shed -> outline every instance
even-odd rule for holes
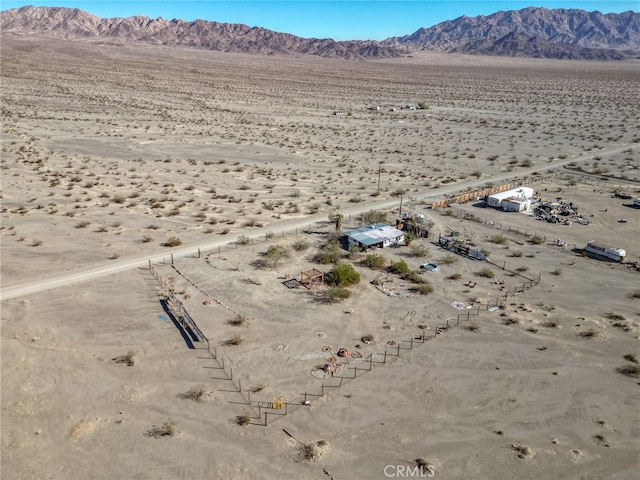
[[[521,211],[528,208],[535,193],[534,189],[527,187],[518,187],[516,188],[497,193],[487,196],[486,201],[486,205],[490,207],[499,208],[508,211]]]
[[[359,228],[347,230],[345,233],[349,246],[354,245],[364,249],[369,248],[383,248],[399,244],[404,241],[404,232],[390,225],[382,223],[378,223]]]

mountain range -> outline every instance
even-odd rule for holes
[[[27,6],[0,12],[0,28],[3,35],[26,36],[51,36],[63,38],[116,43],[139,43],[156,45],[181,46],[220,51],[267,55],[280,54],[299,54],[350,59],[355,58],[382,58],[406,55],[416,51],[435,51],[472,54],[598,60],[617,60],[640,55],[640,13],[630,12],[605,14],[574,9],[552,9],[530,7],[521,10],[503,11],[487,16],[468,17],[464,16],[426,28],[421,28],[411,35],[389,38],[380,42],[369,40],[337,41],[330,39],[303,38],[258,27],[198,20],[189,22],[178,19],[169,20],[139,16],[124,18],[100,18],[78,9]]]

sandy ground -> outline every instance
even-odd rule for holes
[[[2,37],[2,288],[141,256],[172,252],[164,244],[174,237],[195,250],[188,257],[2,302],[1,361],[2,477],[26,479],[416,478],[415,458],[430,462],[423,478],[632,478],[639,464],[638,378],[620,373],[620,367],[637,365],[640,313],[638,271],[582,257],[572,249],[594,239],[626,249],[631,260],[640,260],[640,219],[630,200],[612,196],[617,191],[638,196],[639,63],[593,63],[430,55],[376,62],[350,62],[301,58],[267,58],[177,49],[98,45]],[[424,214],[435,235],[452,231],[490,253],[492,265],[450,255],[425,238],[426,257],[413,256],[408,246],[378,251],[388,263],[403,260],[414,269],[427,260],[440,264],[437,272],[424,273],[434,291],[417,296],[406,279],[362,266],[363,255],[343,254],[362,276],[349,298],[338,304],[321,303],[319,293],[282,284],[311,268],[330,270],[312,259],[334,228],[325,224],[314,231],[258,236],[266,229],[379,201],[398,201],[387,217],[394,221],[402,197],[404,212]],[[592,224],[558,225],[466,204],[435,212],[412,197],[474,179],[493,184],[497,175],[538,169],[524,178],[544,199],[574,202]],[[162,304],[169,287],[209,342],[188,336]],[[272,269],[254,265],[272,245],[288,246],[289,256]],[[229,243],[197,255],[196,246],[217,238]],[[301,457],[301,444],[315,444],[314,462]],[[549,171],[549,165],[566,158],[572,167]],[[286,409],[264,409],[275,399],[287,402]],[[325,364],[337,366],[333,377],[317,369]],[[400,109],[409,102],[429,107],[415,111]],[[167,421],[173,426],[173,435],[158,436]],[[258,239],[236,247],[235,240],[250,235]],[[345,217],[345,228],[358,225],[356,215]],[[382,277],[388,295],[371,283]],[[122,358],[130,351],[135,361],[130,367]],[[236,334],[243,341],[237,346],[227,344]],[[495,278],[478,275],[489,267]]]

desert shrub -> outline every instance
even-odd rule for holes
[[[507,239],[504,235],[498,234],[491,237],[491,242],[495,244],[502,245],[506,244],[508,240]]]
[[[376,210],[370,210],[370,211],[362,214],[362,221],[364,225],[379,223],[387,223],[387,213],[382,211]]]
[[[637,355],[633,354],[626,354],[622,357],[626,360],[631,362],[635,364],[637,364],[639,363]]]
[[[515,250],[511,252],[511,257],[513,257],[517,258],[522,257],[523,253],[522,252],[518,250]]]
[[[560,276],[562,272],[561,268],[558,267],[552,271],[551,270],[551,274],[552,274],[556,276]]]
[[[588,338],[586,339],[596,338],[600,336],[600,332],[597,330],[592,328],[579,332],[579,336],[582,338]]]
[[[235,335],[223,342],[224,345],[229,346],[237,346],[241,344],[244,340],[240,335]]]
[[[480,330],[480,326],[476,323],[471,323],[465,327],[465,329],[472,332],[476,332]]]
[[[610,320],[620,321],[624,321],[625,319],[625,317],[619,314],[612,312],[607,312],[603,314],[604,317]]]
[[[306,250],[309,246],[309,245],[308,241],[302,238],[298,238],[293,242],[292,247],[295,251],[302,251]]]
[[[354,267],[348,263],[338,263],[325,275],[325,280],[327,284],[333,286],[344,287],[358,283],[360,281],[360,277],[359,273],[355,271]]]
[[[189,399],[198,402],[204,401],[212,392],[204,386],[198,386],[192,388],[186,392],[179,396],[182,398]]]
[[[120,194],[117,194],[112,197],[112,201],[115,203],[120,204],[124,203],[126,200],[125,196]]]
[[[335,286],[328,287],[330,288],[322,290],[318,296],[318,300],[324,303],[337,303],[345,299],[350,297],[351,293],[347,288]]]
[[[451,254],[447,254],[442,258],[440,259],[440,263],[449,265],[457,263],[459,261],[459,257],[456,255]]]
[[[619,367],[616,368],[616,371],[621,374],[632,378],[640,378],[640,366],[635,364],[630,364]]]
[[[535,236],[531,237],[530,242],[535,245],[539,245],[543,243],[544,242],[544,238],[537,235],[533,235]]]
[[[511,317],[507,317],[505,318],[504,318],[502,323],[505,325],[518,325],[520,322],[520,320],[516,318]]]
[[[389,273],[400,274],[404,274],[409,273],[410,269],[408,265],[405,261],[401,260],[391,264],[388,268]]]
[[[300,460],[307,461],[311,463],[316,462],[322,455],[322,449],[328,445],[326,441],[322,440],[315,443],[300,444],[299,448],[298,453]]]
[[[421,242],[412,242],[410,246],[410,254],[414,257],[416,257],[423,258],[427,256],[429,252],[429,248]]]
[[[427,295],[433,292],[433,288],[430,284],[426,283],[421,283],[423,284],[419,284],[412,287],[411,290],[421,295]]]
[[[289,251],[288,247],[281,245],[271,245],[263,255],[265,262],[266,266],[273,268],[278,266],[281,260],[285,258],[289,257]]]
[[[135,358],[136,352],[132,350],[129,350],[126,354],[115,357],[112,360],[117,363],[123,363],[127,365],[128,366],[134,366],[135,364]]]
[[[424,278],[420,273],[419,271],[415,270],[410,270],[410,271],[402,275],[402,278],[413,283],[418,284],[423,284],[427,283]]]
[[[242,246],[249,245],[251,242],[251,238],[245,235],[241,235],[241,236],[237,238],[237,243],[240,245],[244,245]]]
[[[383,256],[376,254],[369,254],[363,259],[362,264],[365,266],[372,269],[381,269],[386,265],[386,260]]]
[[[81,221],[75,225],[75,228],[81,229],[79,228],[85,228],[89,226],[90,224],[90,222],[86,221]]]
[[[529,270],[529,267],[525,266],[520,266],[516,268],[516,272],[520,272],[521,273],[525,272]]]
[[[175,428],[176,422],[169,420],[158,427],[154,425],[151,429],[146,432],[146,436],[156,438],[160,438],[169,436],[173,436],[175,433]]]
[[[339,242],[335,241],[330,241],[323,245],[320,251],[314,256],[314,260],[319,263],[324,264],[335,264],[339,261],[342,256],[342,250]]]
[[[480,277],[489,278],[493,278],[495,275],[493,271],[490,268],[486,267],[482,269],[476,274],[479,275]]]
[[[551,319],[542,323],[543,326],[549,328],[557,328],[559,325],[559,321],[556,319]]]
[[[234,421],[237,425],[244,426],[248,425],[250,422],[250,416],[248,415],[240,415],[235,417]]]
[[[462,276],[461,274],[456,272],[448,276],[447,278],[451,280],[459,280],[463,277]]]
[[[247,322],[247,317],[243,315],[240,314],[236,314],[235,317],[227,321],[228,324],[234,326],[241,326],[246,324]]]
[[[31,246],[36,247],[40,246],[44,243],[40,240],[33,240],[33,243],[32,241]]]
[[[170,247],[175,247],[181,245],[182,243],[181,239],[177,237],[172,237],[167,240],[167,241],[163,243],[163,246]]]
[[[152,237],[148,235],[144,235],[141,239],[141,242],[144,243],[148,243],[152,241],[153,241],[153,239]]]

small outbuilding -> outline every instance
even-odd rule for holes
[[[513,211],[520,212],[526,210],[530,207],[535,191],[529,187],[520,187],[493,194],[486,197],[486,205],[495,208],[499,208],[505,211]]]
[[[378,223],[345,231],[345,235],[349,246],[354,245],[364,249],[373,248],[384,248],[397,245],[403,242],[405,237],[404,232],[390,225],[382,223]]]

